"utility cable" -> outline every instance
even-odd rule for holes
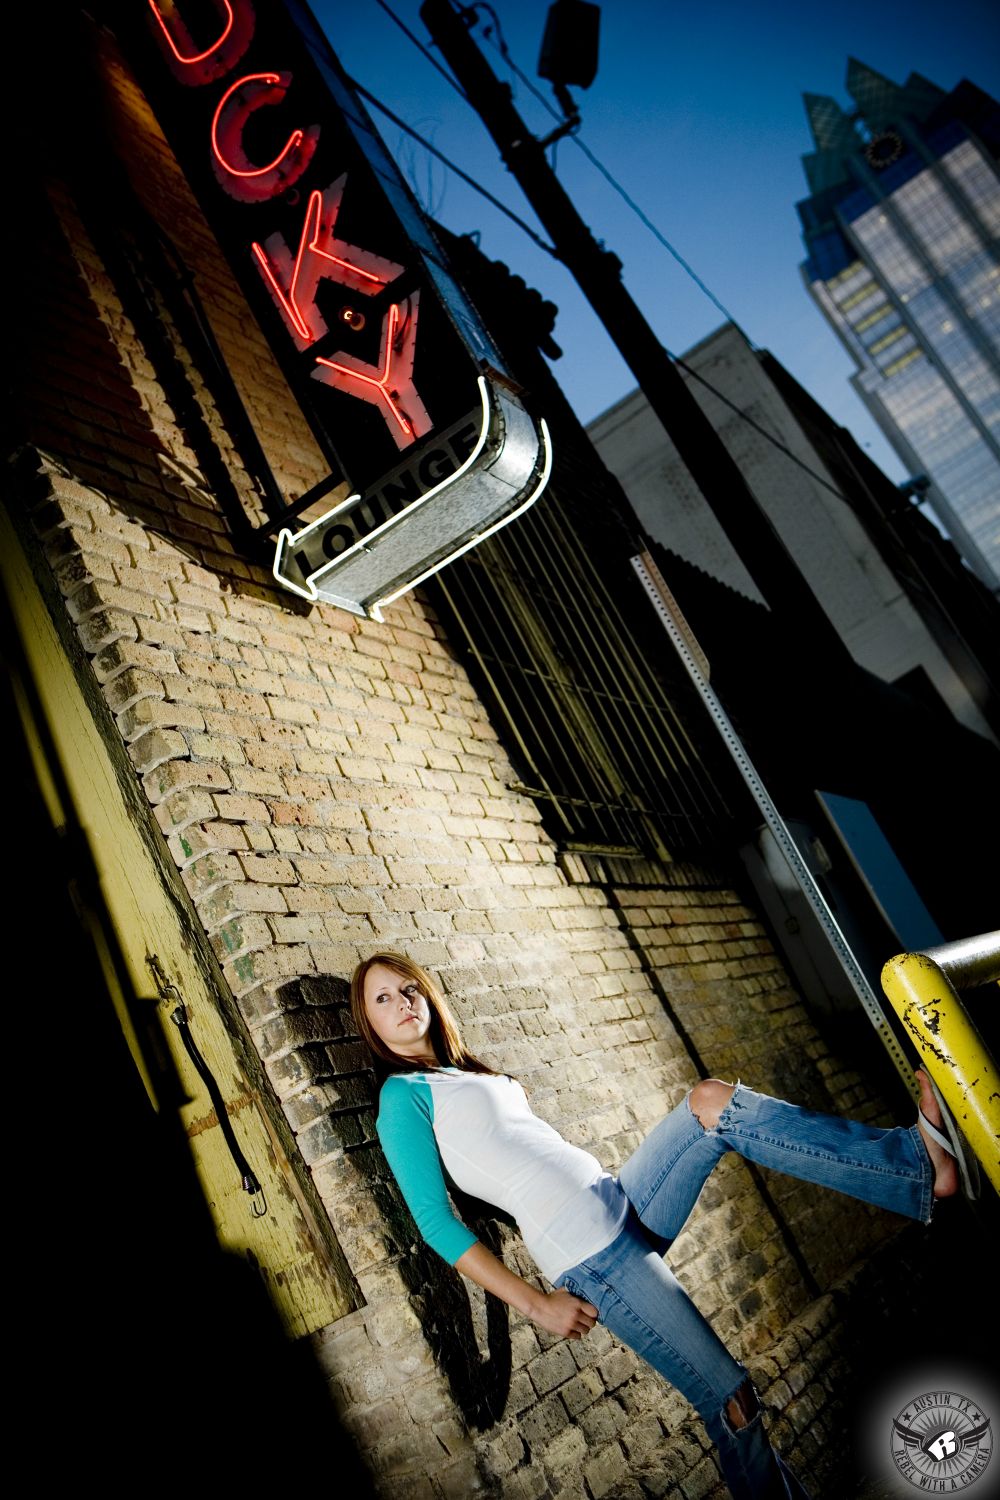
[[[575,132],[570,137],[665,249],[671,254],[730,324],[734,326],[754,352],[761,352],[735,318]],[[563,260],[557,250],[546,242],[524,221],[358,83],[352,81],[352,86],[366,99],[519,227],[541,248],[557,260]],[[827,479],[818,473],[714,386],[703,375],[667,349],[668,357],[689,376],[707,389],[737,416],[820,485],[845,504],[849,504],[845,496]],[[561,115],[543,93],[515,62],[505,41],[499,19],[493,6],[480,1],[469,8],[489,11],[493,24],[492,28],[484,28],[484,35],[508,66],[554,119],[561,120]],[[467,103],[471,103],[462,89],[384,0],[376,0],[380,6]]]
[[[470,102],[467,95],[453,75],[435,58],[433,54],[407,26],[403,21],[384,0],[375,1],[411,42],[424,56],[466,103]]]
[[[715,387],[702,375],[682,359],[667,350],[668,357],[683,371],[706,388],[734,413],[799,467],[815,481],[844,503],[850,504],[846,497],[829,481],[815,471],[781,442]]]
[[[571,134],[571,139],[621,197],[640,220],[730,323],[737,328],[752,348],[757,348],[735,318],[674,246],[665,237],[621,185],[604,166],[578,135]]]
[[[619,195],[632,211],[689,276],[703,293],[740,332],[752,349],[756,346],[736,319],[682,255],[670,242],[587,145],[576,130],[569,132],[570,138]],[[544,94],[515,62],[503,37],[499,21],[491,5],[481,3],[480,8],[487,10],[493,19],[496,35],[495,47],[507,65],[555,120],[561,120],[561,116]],[[484,35],[490,40],[490,29],[484,29]]]
[[[575,130],[570,135],[574,143],[621,197],[633,212],[729,322],[741,332],[751,348],[757,348],[737,320],[707,285],[690,264],[669,241],[579,136]],[[469,9],[487,11],[493,24],[483,29],[483,34],[511,70],[556,121],[562,121],[562,115],[514,60],[507,45],[497,13],[491,4],[478,0]],[[380,7],[445,79],[466,103],[471,103],[465,91],[394,11],[386,0],[376,0]],[[541,243],[537,236],[518,218],[467,176],[439,151],[432,147],[409,127],[405,126],[373,98],[373,103],[440,159],[447,166],[480,192]]]
[[[465,182],[513,222],[534,241],[536,245],[557,260],[563,260],[557,250],[538,235],[526,222],[456,165],[437,148],[391,110],[374,95],[355,80],[348,79],[349,86],[353,89],[407,134],[417,141],[429,151]]]

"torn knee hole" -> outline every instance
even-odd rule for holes
[[[725,1405],[725,1413],[732,1429],[737,1430],[745,1427],[758,1415],[760,1408],[758,1396],[749,1377],[738,1389]]]
[[[689,1096],[689,1104],[692,1114],[705,1131],[715,1129],[723,1110],[733,1096],[735,1086],[718,1079],[706,1079],[695,1085]]]

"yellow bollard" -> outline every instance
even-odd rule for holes
[[[993,1186],[1000,1192],[1000,1079],[996,1064],[943,969],[927,954],[909,953],[895,956],[882,969],[882,987],[921,1056],[921,1064],[934,1080],[956,1122]]]

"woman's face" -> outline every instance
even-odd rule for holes
[[[414,1058],[434,1058],[433,1049],[428,1037],[431,1021],[431,1011],[427,1000],[414,980],[383,964],[375,964],[367,972],[364,982],[364,1000],[366,1013],[374,1031],[389,1048],[400,1056]]]

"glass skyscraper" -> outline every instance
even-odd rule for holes
[[[816,150],[802,159],[812,195],[798,205],[808,257],[802,268],[807,285],[858,366],[851,382],[916,481],[930,480],[927,496],[941,522],[970,565],[995,588],[1000,584],[1000,181],[1000,105],[966,80],[949,93],[915,73],[900,86],[851,58],[846,86],[856,108],[846,112],[830,97],[808,94],[804,98]]]

